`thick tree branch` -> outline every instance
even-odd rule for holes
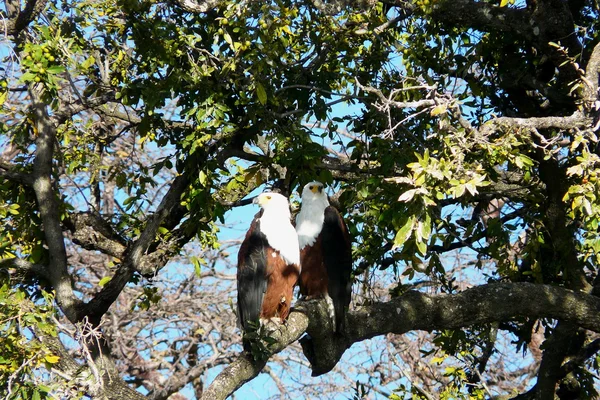
[[[74,294],[71,280],[67,267],[67,259],[65,245],[60,221],[58,197],[52,186],[52,170],[53,150],[55,143],[55,129],[52,125],[44,103],[41,98],[41,86],[31,88],[30,93],[32,101],[32,112],[35,128],[37,132],[35,155],[33,166],[33,189],[36,196],[50,258],[48,266],[48,278],[56,292],[56,299],[62,310],[70,321],[75,322],[79,319],[78,309],[82,303]]]
[[[274,354],[297,339],[305,330],[311,334],[313,355],[312,362],[313,371],[329,371],[335,366],[345,351],[354,343],[388,333],[401,334],[415,330],[431,331],[445,329],[458,329],[468,326],[525,317],[534,319],[549,318],[567,322],[600,333],[600,298],[590,295],[554,286],[525,283],[496,283],[474,287],[454,295],[433,295],[412,291],[385,303],[376,303],[348,313],[347,330],[344,337],[334,339],[330,334],[330,321],[323,301],[298,302],[287,322],[272,336],[277,340],[272,349]],[[266,362],[254,362],[244,353],[218,376],[204,393],[203,399],[224,399],[245,383],[260,373]]]
[[[42,12],[46,5],[47,1],[45,0],[28,0],[25,5],[25,8],[21,10],[8,10],[10,19],[5,20],[5,27],[7,34],[16,37],[22,31]]]
[[[107,222],[98,215],[93,213],[79,213],[71,215],[69,227],[73,235],[73,242],[88,250],[97,250],[114,257],[118,258],[122,258],[127,246],[126,241],[117,234]]]
[[[152,276],[163,266],[177,250],[193,237],[193,233],[187,233],[183,230],[176,231],[171,240],[159,244],[152,248],[155,243],[158,230],[162,225],[171,230],[180,223],[186,212],[185,208],[180,203],[181,197],[190,184],[191,178],[196,175],[201,165],[194,164],[176,177],[153,215],[148,218],[146,225],[140,236],[123,254],[123,262],[111,279],[86,306],[84,315],[88,316],[93,323],[98,323],[136,271],[143,275]],[[222,141],[231,138],[235,133],[218,136],[205,151],[210,154],[221,145]],[[105,247],[118,251],[122,249],[113,242]],[[104,240],[98,240],[93,244],[100,245]],[[111,236],[111,231],[109,230],[102,234]],[[220,149],[225,152],[228,149]]]
[[[544,351],[537,377],[537,382],[534,389],[537,398],[542,399],[552,399],[556,391],[556,386],[559,380],[563,377],[561,367],[565,360],[573,350],[573,347],[580,347],[583,337],[583,333],[578,331],[577,327],[572,324],[562,321],[560,321],[552,334],[544,343]]]
[[[487,3],[467,0],[447,0],[445,1],[435,2],[433,8],[431,16],[435,19],[446,24],[458,26],[467,27],[484,32],[507,32],[516,33],[521,37],[530,39],[534,36],[529,20],[528,12],[524,9],[515,9],[507,7],[501,7]]]
[[[131,278],[134,272],[137,271],[143,275],[155,273],[153,269],[143,268],[144,264],[143,261],[144,255],[154,240],[157,232],[162,222],[170,213],[174,209],[179,206],[181,196],[189,184],[188,174],[183,174],[175,178],[169,190],[162,200],[156,211],[149,219],[145,227],[140,236],[127,251],[122,264],[112,278],[96,295],[86,306],[86,310],[85,314],[94,322],[99,322],[100,319],[116,299],[123,288]]]
[[[598,82],[600,71],[600,42],[594,48],[587,65],[585,76],[585,81],[586,87],[584,91],[584,100],[590,108],[592,106],[598,101]]]
[[[503,117],[495,118],[485,123],[481,129],[480,127],[480,132],[485,135],[491,130],[506,127],[525,129],[548,129],[552,128],[566,130],[578,128],[586,128],[590,126],[592,119],[577,111],[570,116],[562,117],[557,116],[543,117],[519,118]]]

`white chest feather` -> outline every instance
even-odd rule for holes
[[[289,220],[282,220],[281,215],[272,215],[265,211],[260,219],[260,230],[265,235],[270,246],[277,250],[280,254],[288,263],[293,264],[300,265],[300,259],[298,238],[295,229]]]
[[[312,246],[315,242],[322,229],[324,221],[324,211],[328,204],[321,202],[303,202],[301,210],[297,216],[296,225],[296,232],[297,232],[300,249],[302,249],[308,245]]]

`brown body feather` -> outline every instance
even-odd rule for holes
[[[246,330],[248,321],[256,322],[260,319],[269,319],[279,317],[283,322],[289,316],[293,294],[293,289],[298,280],[300,273],[300,267],[295,264],[290,264],[281,256],[279,252],[270,246],[266,237],[260,230],[260,221],[261,211],[255,217],[240,248],[238,255],[238,269],[237,273],[238,287],[238,317],[242,328]]]
[[[352,266],[351,241],[347,227],[342,217],[335,208],[328,206],[324,212],[324,220],[322,228],[312,245],[306,245],[300,252],[302,271],[300,277],[300,293],[308,299],[327,296],[331,298],[335,312],[335,331],[340,332],[344,330],[345,317],[351,298],[351,290],[352,282],[351,278]]]
[[[260,317],[266,319],[278,317],[284,322],[287,318],[290,311],[293,294],[293,289],[298,280],[300,273],[300,267],[294,264],[289,264],[272,248],[268,247],[266,252],[267,264],[267,289],[264,296],[261,310]]]
[[[323,260],[322,245],[321,236],[319,235],[316,239],[315,243],[311,246],[305,246],[300,253],[302,268],[302,272],[300,276],[300,293],[309,299],[322,296],[328,293],[328,279],[327,272]]]

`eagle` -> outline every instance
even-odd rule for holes
[[[351,242],[347,227],[343,219],[337,210],[330,205],[322,183],[315,181],[305,185],[302,192],[302,200],[301,209],[297,216],[296,225],[300,249],[300,257],[302,268],[299,285],[301,294],[307,299],[324,297],[327,301],[336,333],[344,332],[345,315],[351,299],[351,277],[352,265]]]
[[[237,306],[239,323],[244,332],[248,331],[252,323],[256,324],[278,319],[281,322],[285,321],[289,313],[294,289],[300,274],[300,266],[299,245],[296,232],[291,222],[291,216],[288,199],[279,193],[265,192],[256,197],[253,202],[259,205],[261,209],[255,216],[246,234],[238,253],[237,278],[238,300]]]

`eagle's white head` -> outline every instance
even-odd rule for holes
[[[264,192],[257,196],[253,201],[255,203],[259,205],[263,210],[263,217],[267,214],[271,214],[275,215],[280,218],[286,217],[290,221],[291,216],[288,199],[284,196],[278,193],[270,192]]]
[[[320,182],[314,181],[305,185],[302,192],[302,205],[304,206],[305,202],[319,204],[325,209],[329,204],[327,197],[327,195],[324,191],[324,185]]]
[[[296,230],[298,234],[299,243],[301,249],[308,245],[313,245],[317,237],[321,232],[324,220],[324,211],[329,205],[327,195],[324,191],[324,185],[320,182],[314,181],[305,185],[302,192],[302,206],[296,220]]]

